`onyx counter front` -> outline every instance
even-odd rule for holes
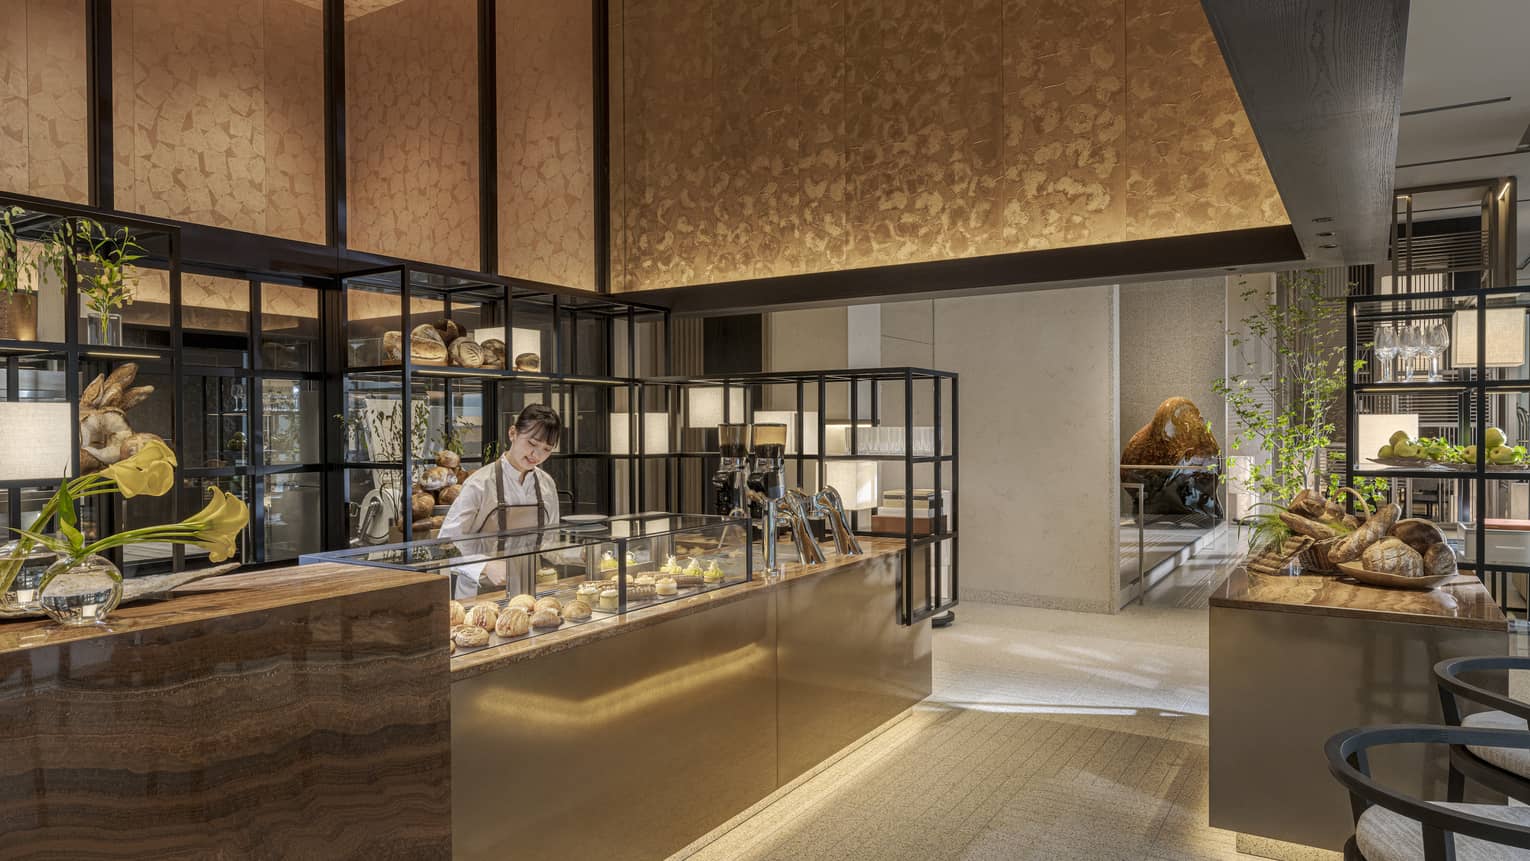
[[[1338,851],[1354,830],[1348,796],[1328,772],[1322,744],[1333,734],[1349,727],[1393,723],[1442,723],[1432,669],[1436,661],[1461,655],[1504,655],[1509,648],[1508,621],[1477,579],[1463,576],[1441,589],[1427,592],[1381,589],[1340,578],[1315,576],[1275,577],[1238,569],[1212,594],[1210,614],[1210,825],[1237,833]],[[1417,745],[1411,750],[1376,756],[1372,764],[1380,781],[1423,798],[1444,798],[1444,757]]]
[[[867,539],[865,556],[831,559],[818,568],[790,567],[783,581],[757,581],[454,659],[451,684],[453,849],[458,858],[550,857],[661,858],[678,850],[930,694],[930,626],[901,627],[896,622],[897,581],[903,563],[904,542]]]

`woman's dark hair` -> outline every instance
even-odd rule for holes
[[[556,411],[542,404],[531,404],[524,408],[519,415],[513,427],[518,436],[526,436],[549,445],[555,446],[559,443],[562,427],[561,419]]]

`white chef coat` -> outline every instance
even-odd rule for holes
[[[490,534],[499,530],[495,510],[501,501],[494,486],[495,464],[491,463],[476,471],[466,480],[444,519],[438,537],[462,539],[477,534]],[[515,560],[503,559],[489,562],[466,563],[452,568],[455,575],[454,598],[467,600],[485,592],[509,586],[519,592],[530,590],[530,578],[535,569],[532,556]],[[537,505],[539,483],[544,511],[544,526],[550,527],[560,522],[556,483],[548,473],[539,468],[533,468],[523,476],[502,457],[504,504],[509,505]],[[481,547],[474,546],[472,541],[458,541],[463,552],[490,554],[535,550],[542,536],[534,533],[526,535],[488,541]]]
[[[438,534],[442,539],[497,531],[497,522],[493,514],[500,501],[493,485],[495,470],[492,462],[472,473],[463,484],[458,497],[448,510]],[[510,505],[536,505],[538,498],[537,483],[541,484],[541,497],[544,507],[546,527],[556,525],[560,520],[556,482],[546,471],[535,467],[523,476],[509,463],[508,456],[502,456],[504,501]]]

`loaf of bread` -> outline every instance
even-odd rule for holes
[[[480,602],[467,609],[465,624],[482,628],[486,630],[493,629],[498,619],[499,611],[495,604],[488,602]]]
[[[483,368],[505,369],[507,365],[507,349],[504,341],[497,339],[486,339],[479,345],[483,351],[484,355]]]
[[[463,336],[463,331],[460,325],[455,321],[447,318],[436,322],[433,327],[436,331],[441,341],[448,346]]]
[[[558,611],[551,608],[544,608],[533,613],[530,619],[530,623],[532,627],[541,628],[554,628],[558,627],[562,624],[563,620]]]
[[[524,635],[529,631],[530,623],[528,614],[523,608],[511,606],[505,609],[499,616],[496,622],[495,633],[502,638],[506,638]]]
[[[445,364],[447,357],[447,348],[440,335],[434,327],[429,324],[423,324],[414,329],[411,333],[410,349],[413,362],[425,364]]]
[[[484,363],[484,354],[480,346],[469,338],[458,338],[449,345],[448,352],[452,365],[468,368],[481,368]]]

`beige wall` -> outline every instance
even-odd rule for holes
[[[1115,610],[1118,481],[1118,290],[1114,285],[881,305],[880,365],[929,365],[960,373],[961,578],[963,599],[1107,612]],[[770,314],[771,344],[811,344],[822,359],[848,352],[845,309],[817,309]],[[886,388],[884,409],[895,408],[901,396]],[[890,486],[901,486],[902,477],[883,472]]]
[[[317,243],[325,243],[325,132],[323,86],[323,24],[320,10],[295,0],[119,0],[113,4],[114,205],[121,210]]]
[[[613,108],[613,290],[635,290],[1276,225],[1288,221],[1200,4],[1194,0],[915,0],[790,4],[679,0],[627,0],[613,4],[614,70],[621,102]]]
[[[1139,429],[1149,423],[1158,405],[1168,397],[1189,397],[1212,424],[1213,435],[1223,447],[1227,446],[1225,403],[1214,391],[1214,382],[1226,375],[1226,336],[1225,315],[1227,278],[1218,277],[1125,285],[1120,288],[1120,405],[1122,446]]]
[[[0,190],[82,203],[88,199],[86,62],[84,29],[85,3],[81,0],[0,0]]]

